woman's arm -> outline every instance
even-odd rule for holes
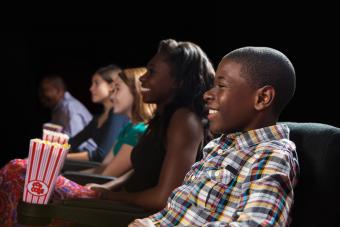
[[[84,151],[83,152],[73,153],[71,153],[67,154],[67,159],[77,160],[84,161],[89,161],[89,156],[88,152]]]
[[[111,148],[111,149],[106,156],[102,163],[102,165],[106,166],[114,159],[113,148]]]
[[[103,184],[100,184],[90,183],[85,186],[86,188],[95,190],[105,192],[105,191],[115,189],[121,186],[122,185],[133,175],[134,171],[132,169],[125,173],[121,176],[116,179]]]
[[[195,160],[199,146],[203,138],[203,128],[200,119],[193,113],[188,110],[183,108],[176,111],[171,119],[167,133],[166,155],[162,167],[158,185],[145,191],[134,193],[129,193],[121,192],[117,193],[111,192],[103,194],[103,197],[114,200],[123,201],[130,203],[152,210],[161,210],[166,204],[167,199],[174,188],[178,187],[182,183],[186,173],[187,173]]]
[[[94,138],[97,145],[97,149],[91,152],[89,152],[89,157],[91,161],[93,161],[102,162],[104,158],[105,158],[107,154],[112,148],[116,141],[118,136],[118,132],[122,131],[123,126],[128,122],[128,118],[124,116],[120,115],[116,115],[111,113],[107,119],[104,123],[99,129],[96,133],[96,137]]]
[[[113,150],[112,148],[110,152],[109,150],[109,152],[106,156],[101,165],[95,168],[94,168],[87,169],[83,170],[78,171],[84,173],[97,174],[102,174],[102,173],[108,164],[114,159]]]
[[[96,117],[94,117],[87,126],[73,137],[70,138],[69,142],[71,146],[71,151],[76,151],[76,150],[80,144],[81,145],[84,142],[88,140],[91,136],[94,126],[95,128],[96,122]]]
[[[87,151],[82,151],[75,153],[71,153],[67,154],[67,159],[80,160],[85,161],[89,161],[89,152]],[[111,151],[109,151],[102,163],[105,167],[109,163],[114,159],[113,152]]]
[[[102,175],[107,176],[113,176],[118,177],[129,170],[132,169],[132,165],[130,157],[133,146],[127,144],[123,144],[120,149],[118,153],[106,167],[102,173]]]

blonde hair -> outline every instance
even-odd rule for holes
[[[119,74],[119,76],[129,88],[131,93],[132,94],[134,98],[132,110],[132,121],[141,122],[148,122],[154,115],[156,109],[156,105],[154,104],[150,104],[144,103],[142,98],[141,91],[141,83],[139,79],[142,76],[148,71],[145,67],[138,67],[136,68],[129,68],[122,70]]]

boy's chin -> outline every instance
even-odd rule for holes
[[[220,128],[214,127],[214,126],[210,124],[210,128],[209,126],[210,131],[214,134],[221,134],[223,130],[219,129]]]

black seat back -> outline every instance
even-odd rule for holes
[[[314,123],[300,123],[286,122],[291,131],[290,138],[296,145],[300,166],[300,172],[299,181],[295,193],[295,199],[293,209],[293,216],[291,226],[340,226],[340,193],[338,181],[340,178],[340,129],[329,125]]]

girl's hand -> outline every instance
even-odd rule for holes
[[[93,183],[89,183],[84,186],[88,189],[90,189],[96,191],[108,191],[110,190],[106,188],[106,186],[99,184]]]

